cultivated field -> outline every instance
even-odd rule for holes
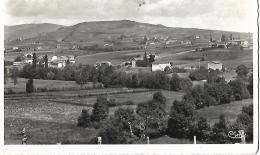
[[[36,93],[27,97],[22,94],[5,95],[4,111],[5,121],[5,144],[21,144],[21,137],[19,133],[24,126],[27,130],[29,135],[29,144],[51,144],[68,141],[80,143],[87,142],[99,131],[95,129],[87,129],[76,127],[77,119],[80,115],[81,111],[83,108],[91,110],[96,98],[96,94],[103,92],[110,93],[114,91],[116,93],[116,88],[110,88],[112,89],[88,90],[76,91],[52,92]],[[129,100],[134,101],[134,105],[118,105],[121,107],[130,107],[135,108],[137,104],[151,99],[154,91],[149,92],[144,92],[116,94],[112,94],[108,95],[109,98],[115,98],[117,102],[121,102],[123,103]],[[167,98],[167,107],[170,107],[174,99],[181,99],[183,93],[175,92],[163,91],[163,93]],[[111,116],[118,107],[110,107],[110,114]],[[171,108],[167,108],[168,112]]]
[[[33,80],[34,84],[34,89],[35,87],[36,91],[50,91],[63,90],[61,91],[68,90],[75,90],[82,89],[93,88],[93,84],[94,83],[90,82],[81,86],[74,81],[70,81],[54,80],[47,80],[35,79]],[[26,84],[28,80],[28,79],[21,78],[17,78],[17,83],[15,86],[13,80],[9,78],[4,85],[4,91],[7,92],[11,90],[16,93],[26,92]]]

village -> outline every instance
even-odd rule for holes
[[[252,56],[253,43],[249,33],[217,32],[199,30],[203,33],[195,32],[181,35],[167,34],[161,35],[110,33],[95,33],[95,37],[88,37],[83,30],[74,31],[65,35],[42,34],[34,38],[26,38],[22,36],[5,40],[4,90],[5,96],[5,131],[6,144],[170,144],[179,144],[185,143],[189,144],[228,143],[252,143],[252,135],[251,124],[242,123],[239,117],[247,117],[249,122],[253,121],[250,111],[252,103],[252,77],[253,73]],[[237,126],[237,121],[245,127],[239,140],[231,138],[226,131]],[[217,125],[226,119],[232,122],[223,129]],[[133,21],[115,21],[119,23],[133,24]],[[219,140],[216,136],[223,135]],[[16,109],[13,114],[11,109]],[[63,28],[56,31],[64,31]],[[41,128],[46,129],[43,133]],[[246,116],[242,116],[246,112]]]

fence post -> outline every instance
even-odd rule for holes
[[[194,144],[196,144],[196,136],[194,136]]]
[[[101,145],[102,143],[102,137],[98,137],[98,145]]]

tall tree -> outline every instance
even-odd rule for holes
[[[44,57],[45,68],[48,68],[48,58],[47,53]]]
[[[109,111],[108,106],[108,102],[106,97],[104,96],[99,96],[97,99],[96,103],[94,104],[92,113],[91,118],[92,121],[94,121],[98,122],[106,119],[108,116]]]
[[[210,37],[209,41],[212,42],[213,41],[212,36],[210,33]]]
[[[26,91],[27,95],[28,93],[32,93],[34,88],[33,83],[33,79],[29,79],[27,83],[26,84]]]
[[[33,63],[32,64],[34,69],[35,67],[36,69],[37,59],[36,53],[33,53]]]
[[[18,83],[18,79],[17,78],[19,73],[18,68],[17,69],[16,67],[11,70],[12,71],[11,75],[12,81],[13,79],[14,86]]]

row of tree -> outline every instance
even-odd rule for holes
[[[203,143],[234,143],[234,140],[228,137],[228,131],[242,129],[246,132],[246,141],[252,141],[253,133],[253,106],[251,105],[242,108],[242,114],[238,115],[237,119],[233,124],[227,121],[224,115],[220,115],[219,121],[215,123],[212,127],[208,124],[207,119],[203,117],[197,118],[194,117],[194,113],[195,107],[193,103],[186,101],[174,101],[169,115],[166,112],[166,99],[161,92],[156,92],[151,100],[138,104],[136,110],[129,108],[118,108],[113,115],[109,116],[109,107],[108,109],[109,101],[105,96],[98,97],[96,102],[93,107],[91,115],[88,110],[83,109],[81,115],[78,119],[78,126],[99,128],[99,132],[97,136],[102,136],[102,143],[107,144],[122,144],[145,143],[148,135],[151,139],[166,135],[176,138],[187,138],[192,139],[195,135],[199,141]],[[95,138],[88,143],[97,143],[97,139]]]

